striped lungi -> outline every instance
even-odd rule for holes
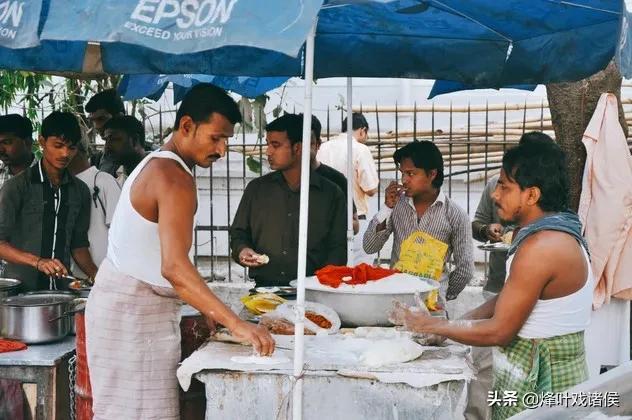
[[[584,331],[540,339],[528,339],[517,337],[507,346],[493,349],[493,389],[502,397],[507,397],[511,392],[511,402],[492,405],[492,420],[504,420],[526,409],[524,396],[529,393],[536,393],[540,399],[549,394],[560,393],[586,380],[588,376],[584,347]]]
[[[86,349],[92,389],[94,420],[130,419],[179,419],[179,393],[176,371],[180,358],[180,303],[173,289],[153,286],[118,271],[106,257],[100,267],[88,300],[85,313],[86,325]]]

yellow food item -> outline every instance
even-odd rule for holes
[[[435,311],[441,309],[438,302],[439,295],[437,290],[436,289],[429,292],[426,298],[425,303],[426,306],[429,311]]]
[[[502,242],[506,244],[511,245],[513,237],[513,231],[507,231],[502,237]]]
[[[264,313],[271,312],[279,305],[286,302],[286,300],[274,294],[270,293],[264,293],[262,294],[257,294],[253,295],[245,296],[240,299],[243,304],[245,305],[248,310],[256,315],[260,315]]]

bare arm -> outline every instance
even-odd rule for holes
[[[161,248],[161,273],[172,285],[180,298],[198,310],[207,318],[218,322],[227,327],[234,335],[252,343],[258,352],[264,355],[271,354],[274,350],[274,341],[264,327],[258,327],[243,321],[213,294],[189,259],[188,252],[192,245],[193,220],[196,207],[196,198],[193,180],[174,164],[172,166],[160,168],[168,170],[157,171],[155,178],[155,195],[159,214],[158,225]]]
[[[406,314],[406,323],[411,330],[415,331],[432,333],[450,338],[461,343],[478,346],[504,346],[511,342],[519,332],[532,311],[544,288],[553,275],[554,264],[544,262],[553,260],[550,255],[555,255],[557,245],[540,241],[534,236],[527,239],[515,256],[507,282],[499,295],[473,311],[468,316],[479,318],[492,314],[491,318],[471,321],[450,321],[433,319],[428,316],[411,313]],[[539,264],[533,264],[533,261],[543,261]],[[491,304],[495,304],[493,313],[491,309]]]
[[[0,241],[0,258],[10,263],[29,266],[50,276],[66,275],[68,274],[68,270],[60,260],[56,259],[40,258],[39,256],[21,250],[13,246],[8,242],[4,241]]]
[[[86,246],[81,248],[77,248],[72,250],[72,256],[74,260],[82,271],[86,274],[91,278],[94,279],[96,275],[98,268],[94,262],[88,248]]]

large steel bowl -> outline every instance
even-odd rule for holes
[[[392,326],[388,319],[388,314],[393,305],[396,300],[409,305],[414,305],[415,298],[413,293],[399,294],[362,294],[344,293],[316,290],[306,290],[306,300],[320,303],[328,306],[332,308],[338,313],[343,327],[376,326]],[[421,297],[425,297],[423,292]]]
[[[17,295],[21,286],[21,281],[16,279],[6,278],[0,278],[0,299],[6,297]]]
[[[314,276],[305,278],[305,297],[308,301],[321,303],[334,309],[338,314],[343,327],[380,327],[393,326],[387,318],[395,300],[410,305],[415,305],[415,293],[419,293],[422,299],[426,298],[431,289],[436,289],[434,282],[417,277],[418,283],[407,285],[403,288],[392,289],[388,291],[380,290],[369,285],[351,290],[342,288],[334,289],[320,284]]]

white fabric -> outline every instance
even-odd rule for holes
[[[630,361],[630,335],[626,332],[630,331],[630,301],[614,298],[608,303],[593,312],[590,326],[586,329],[585,338],[586,356],[589,374],[591,378],[600,374],[601,366],[617,366]]]
[[[109,174],[99,170],[94,166],[91,167],[76,175],[76,176],[88,186],[91,194],[91,202],[90,223],[88,232],[88,236],[90,244],[89,250],[93,261],[98,268],[106,256],[108,243],[108,233],[121,192],[121,189],[115,179]],[[87,277],[72,259],[71,266],[72,273],[80,277]],[[95,187],[95,183],[99,190],[98,196],[100,200],[93,201],[92,196]]]
[[[369,209],[367,191],[375,189],[379,187],[379,176],[369,147],[353,138],[352,148],[354,176],[354,199],[356,206],[358,215],[367,215]],[[332,167],[347,176],[347,133],[342,133],[321,145],[316,158],[321,162]]]
[[[359,220],[359,229],[358,233],[354,236],[353,249],[353,256],[352,265],[357,265],[363,263],[373,265],[377,254],[368,254],[364,251],[363,244],[363,238],[367,228],[369,224],[369,220]]]
[[[158,224],[150,221],[141,216],[133,207],[130,198],[130,190],[136,178],[151,159],[156,158],[164,158],[176,160],[192,177],[194,175],[178,155],[172,152],[166,151],[157,151],[149,154],[141,161],[131,174],[123,187],[110,229],[107,257],[112,262],[116,269],[122,273],[136,278],[144,282],[161,287],[171,287],[170,283],[161,275],[161,254]],[[192,260],[193,246],[188,253]]]
[[[577,291],[569,295],[558,298],[538,300],[531,313],[517,336],[528,339],[539,338],[546,338],[563,335],[585,330],[590,323],[592,308],[592,296],[594,285],[594,279],[587,252],[582,248],[583,253],[587,263],[588,269],[587,278],[584,285]],[[515,253],[507,259],[507,270],[508,276]]]

